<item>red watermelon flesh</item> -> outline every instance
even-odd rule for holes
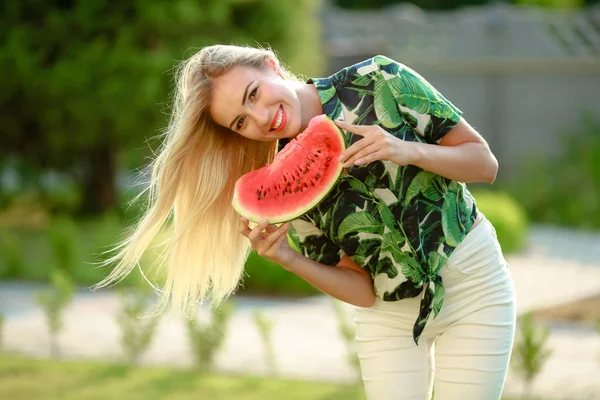
[[[339,158],[345,147],[344,138],[339,128],[325,115],[318,115],[311,120],[306,130],[290,141],[275,157],[272,163],[242,176],[236,183],[232,204],[239,214],[251,221],[257,222],[266,218],[270,224],[293,220],[314,207],[326,196],[338,179],[343,167]]]

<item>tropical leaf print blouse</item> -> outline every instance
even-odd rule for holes
[[[366,165],[352,166],[341,177],[326,198],[314,208],[291,223],[289,236],[305,256],[320,263],[335,266],[345,254],[368,271],[373,279],[376,296],[385,301],[394,301],[421,296],[420,312],[412,330],[416,344],[432,311],[436,317],[442,307],[444,299],[444,287],[439,271],[455,248],[463,239],[474,223],[477,213],[475,202],[463,183],[445,178],[412,165],[399,166],[389,161],[376,161]],[[462,113],[415,71],[384,56],[375,57],[346,68],[327,78],[311,79],[319,93],[324,113],[333,119],[343,119],[355,125],[378,125],[391,134],[403,140],[437,144],[459,121]],[[344,131],[347,146],[362,138]]]

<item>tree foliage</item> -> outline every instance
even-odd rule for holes
[[[80,185],[84,192],[84,208],[92,213],[102,211],[115,203],[115,178],[121,156],[126,149],[138,164],[148,152],[147,139],[156,135],[167,123],[168,103],[174,65],[203,46],[216,43],[228,43],[270,46],[298,73],[319,74],[321,65],[317,47],[316,0],[285,2],[274,0],[136,0],[120,2],[101,0],[27,0],[19,2],[4,0],[0,17],[0,70],[4,79],[0,80],[0,134],[3,144],[0,148],[0,159],[24,159],[37,171],[58,170],[68,172]]]

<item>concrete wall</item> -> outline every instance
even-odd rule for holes
[[[600,9],[574,13],[543,12],[539,10],[499,6],[466,9],[444,13],[426,13],[409,6],[399,6],[368,13],[348,12],[326,8],[323,13],[326,45],[329,51],[328,74],[376,54],[385,54],[414,68],[463,111],[465,117],[488,141],[501,164],[500,179],[509,179],[523,173],[523,164],[534,155],[552,157],[562,150],[561,136],[584,128],[583,112],[588,111],[600,122]]]

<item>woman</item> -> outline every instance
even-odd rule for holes
[[[217,45],[204,48],[185,62],[179,72],[174,111],[162,148],[153,163],[149,210],[112,260],[119,264],[102,285],[127,275],[168,218],[172,216],[167,275],[161,307],[171,298],[173,307],[191,312],[199,300],[221,301],[236,289],[250,247],[333,297],[356,306],[356,336],[364,385],[369,399],[428,399],[435,384],[436,400],[477,399],[500,399],[514,337],[515,308],[512,282],[493,228],[479,211],[463,182],[494,182],[498,165],[485,140],[461,117],[461,112],[412,69],[381,55],[349,67],[329,77],[300,82],[287,72],[269,50]],[[230,207],[235,181],[243,174],[269,163],[286,141],[305,129],[312,117],[325,113],[344,130],[347,146],[340,161],[346,168],[333,189],[319,205],[296,220],[277,226],[261,221],[254,229]],[[289,248],[287,236],[296,243],[302,254]]]

